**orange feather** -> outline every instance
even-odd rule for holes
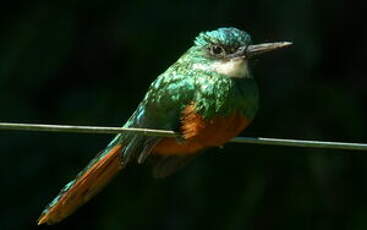
[[[45,223],[52,224],[59,222],[71,214],[79,207],[91,199],[95,195],[112,179],[115,174],[123,168],[121,163],[120,154],[122,149],[122,145],[116,145],[104,156],[93,165],[77,179],[77,180],[66,192],[62,194],[55,204],[53,204],[42,214],[38,220],[38,225]]]
[[[180,155],[193,154],[209,147],[220,146],[227,142],[232,138],[236,136],[250,124],[250,120],[246,119],[242,114],[236,112],[228,116],[218,116],[206,121],[201,115],[197,113],[193,104],[190,105],[186,106],[182,113],[181,122],[181,127],[180,127],[184,140],[181,142],[174,138],[165,138],[157,144],[153,151],[154,154],[169,155]]]

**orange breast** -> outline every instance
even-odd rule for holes
[[[195,112],[195,108],[194,105],[189,105],[183,110],[181,121],[181,131],[183,135],[183,140],[181,141],[174,138],[165,138],[157,144],[153,151],[153,154],[172,155],[179,155],[192,154],[209,147],[217,146],[221,146],[232,138],[236,136],[245,128],[249,125],[250,121],[239,113],[234,113],[229,116],[218,116],[210,120],[204,120],[202,116]]]

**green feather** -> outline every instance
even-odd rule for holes
[[[258,87],[250,72],[246,72],[246,75],[239,78],[233,78],[213,71],[202,69],[194,68],[195,65],[209,66],[218,60],[216,60],[208,55],[208,46],[214,43],[219,43],[228,47],[232,47],[245,46],[251,44],[251,38],[247,33],[234,28],[221,28],[214,31],[200,33],[196,39],[193,46],[151,84],[144,98],[134,113],[126,123],[124,127],[136,127],[153,128],[173,130],[179,130],[181,114],[184,108],[191,103],[195,104],[197,112],[206,119],[210,119],[216,116],[225,116],[237,112],[242,113],[247,119],[252,120],[254,117],[258,108]],[[130,144],[123,154],[129,160],[131,155],[137,156],[142,150],[143,144],[147,142],[152,143],[152,140],[147,137],[135,138],[136,134],[122,134],[119,138],[121,142]]]

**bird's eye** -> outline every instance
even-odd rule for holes
[[[213,56],[214,55],[218,56],[219,55],[223,55],[225,54],[225,50],[220,46],[215,46],[217,45],[213,46],[210,48],[210,51]]]

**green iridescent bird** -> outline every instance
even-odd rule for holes
[[[258,88],[248,66],[248,60],[259,54],[290,45],[290,42],[281,42],[252,45],[250,34],[232,27],[200,33],[196,38],[192,47],[152,83],[143,100],[123,127],[131,127],[174,130],[182,134],[182,138],[153,137],[130,133],[118,134],[101,153],[97,155],[77,177],[63,188],[58,195],[45,209],[38,220],[38,224],[46,223],[51,224],[59,222],[71,214],[79,207],[89,200],[105,186],[118,171],[122,170],[131,160],[142,164],[146,159],[153,163],[153,176],[158,177],[165,177],[175,172],[204,150],[208,148],[222,145],[238,134],[249,125],[254,118],[258,107]]]

